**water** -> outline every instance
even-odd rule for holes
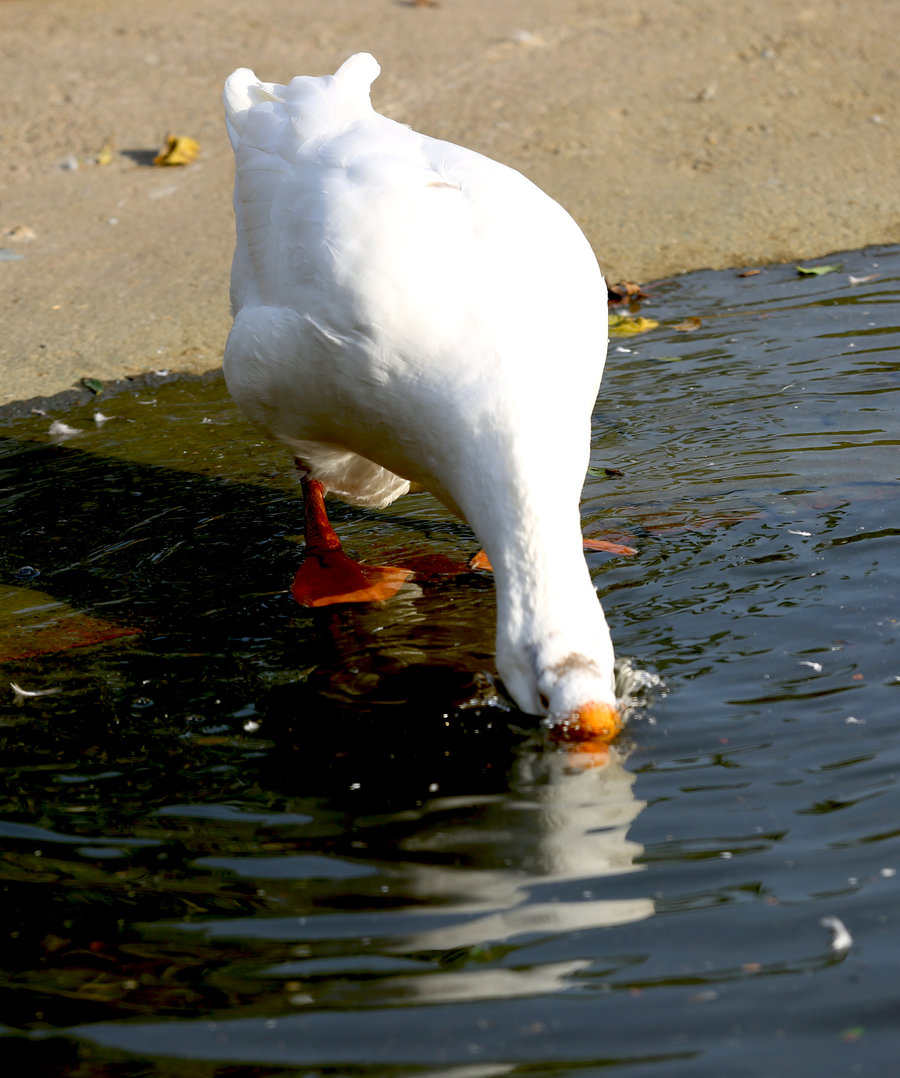
[[[649,334],[615,340],[595,419],[594,458],[583,505],[586,534],[631,542],[638,556],[588,555],[625,667],[660,677],[605,766],[581,769],[534,738],[534,721],[511,710],[490,680],[494,608],[490,578],[460,573],[414,585],[385,607],[302,611],[286,592],[298,560],[299,502],[288,462],[238,418],[219,380],[150,382],[62,413],[4,422],[0,452],[0,647],[6,681],[37,697],[2,689],[0,828],[4,922],[0,1007],[8,1072],[87,1078],[266,1076],[586,1076],[771,1078],[892,1073],[900,1043],[900,828],[900,648],[900,248],[846,253],[841,272],[809,279],[775,266],[751,277],[703,272],[655,286],[641,312],[663,323]],[[338,507],[333,518],[349,549],[381,563],[415,551],[465,560],[478,544],[429,498],[408,499],[381,515]],[[49,435],[53,418],[83,433]],[[703,321],[692,333],[672,328],[692,316]]]

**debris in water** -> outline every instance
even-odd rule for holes
[[[817,673],[821,673],[823,668],[822,664],[813,661],[801,660],[799,663],[799,665],[807,666]]]
[[[830,273],[837,272],[841,269],[841,265],[824,265],[811,267],[807,267],[796,265],[796,270],[799,275],[804,276],[818,276]]]
[[[832,950],[837,951],[847,951],[852,945],[853,941],[852,937],[841,920],[835,916],[830,915],[820,918],[820,925],[832,931],[833,935],[831,943]]]
[[[641,316],[635,317],[620,315],[610,312],[609,317],[609,331],[612,336],[628,336],[645,332],[659,326],[658,321]]]
[[[16,683],[11,681],[9,684],[15,694],[16,702],[20,702],[26,698],[35,698],[58,694],[62,691],[59,687],[41,690],[27,690],[21,687]]]
[[[611,305],[629,302],[637,302],[649,298],[640,285],[634,282],[626,281],[622,281],[608,288],[608,304]]]
[[[605,540],[583,538],[583,545],[584,549],[589,550],[601,551],[626,556],[632,556],[637,554],[637,549],[627,545]]]
[[[49,435],[57,437],[69,437],[84,433],[81,429],[72,427],[59,420],[54,420],[51,424],[49,430]]]

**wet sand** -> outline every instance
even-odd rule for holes
[[[444,0],[437,6],[381,0],[267,0],[152,0],[0,0],[0,49],[5,77],[0,109],[0,246],[9,253],[0,264],[0,404],[60,393],[88,378],[111,380],[157,369],[199,372],[218,367],[229,322],[227,287],[232,241],[232,162],[220,108],[221,83],[234,66],[251,66],[267,81],[331,71],[353,51],[372,51],[384,69],[373,89],[374,107],[425,132],[472,147],[521,170],[566,206],[582,225],[609,280],[647,280],[695,269],[805,259],[872,243],[900,243],[900,79],[896,62],[897,0],[823,0],[787,5],[765,0],[637,0],[627,5],[599,0]],[[202,148],[196,164],[157,169],[149,164],[168,131],[197,138]]]

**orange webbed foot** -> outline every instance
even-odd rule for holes
[[[313,607],[351,603],[366,603],[383,601],[394,596],[413,574],[407,569],[385,566],[365,566],[353,561],[339,548],[307,553],[305,560],[295,575],[291,590],[292,597],[301,605]]]

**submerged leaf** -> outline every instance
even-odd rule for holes
[[[700,328],[702,324],[702,320],[698,317],[693,316],[687,318],[673,326],[674,329],[680,332],[692,332]]]
[[[852,1043],[860,1039],[865,1034],[865,1027],[859,1026],[846,1029],[840,1033],[841,1040],[847,1043]]]
[[[802,276],[817,276],[839,271],[842,267],[839,265],[825,265],[810,267],[806,267],[798,265],[795,267],[798,274]]]
[[[609,329],[611,336],[618,337],[639,334],[658,327],[658,321],[640,316],[634,317],[609,313]]]
[[[192,138],[185,136],[180,136],[169,134],[166,139],[166,145],[157,155],[152,163],[157,166],[165,166],[186,165],[192,163],[197,157],[199,153],[199,143]]]

